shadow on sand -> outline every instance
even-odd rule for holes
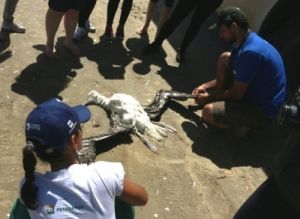
[[[79,69],[83,67],[78,57],[75,57],[62,49],[58,49],[59,53],[59,59],[50,59],[43,53],[37,56],[36,62],[29,65],[24,69],[21,72],[15,79],[15,82],[11,86],[12,91],[17,93],[21,95],[25,95],[36,104],[39,104],[51,98],[59,97],[59,93],[65,89],[70,81],[77,75],[76,71],[73,69]],[[46,46],[42,45],[34,45],[33,47],[38,50],[44,51]],[[63,38],[59,38],[58,41],[57,47],[62,48]]]
[[[6,50],[10,45],[11,42],[10,37],[10,33],[6,31],[1,30],[0,33],[0,64],[5,61],[12,56],[12,51],[10,50]]]
[[[247,134],[242,137],[237,137],[232,130],[225,130],[207,126],[202,122],[200,117],[194,112],[182,106],[178,103],[170,105],[170,108],[178,113],[188,120],[182,123],[182,128],[193,142],[192,147],[192,151],[197,155],[208,158],[216,165],[221,168],[229,169],[233,167],[243,166],[262,167],[268,176],[272,172],[273,160],[282,147],[288,135],[290,128],[278,125],[273,122],[262,128],[258,129],[251,129]]]

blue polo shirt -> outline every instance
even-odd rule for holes
[[[286,94],[286,78],[284,65],[281,57],[277,50],[273,46],[253,32],[250,32],[242,45],[238,47],[234,46],[231,53],[231,59],[233,71],[235,75],[235,80],[249,84],[249,87],[244,98],[249,101],[260,106],[263,109],[264,113],[271,117],[275,117],[279,108],[285,100]]]

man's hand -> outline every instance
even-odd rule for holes
[[[207,98],[209,95],[206,91],[205,93],[201,93],[197,95],[196,94],[195,103],[201,106],[203,106],[207,104]]]
[[[205,89],[204,85],[201,85],[197,87],[193,90],[192,94],[196,96],[206,93],[206,89]]]
[[[196,96],[195,101],[196,104],[203,106],[206,104],[206,98],[208,95],[208,94],[204,85],[201,85],[197,87],[193,90],[192,94]]]

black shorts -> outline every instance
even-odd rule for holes
[[[70,9],[78,10],[79,11],[82,7],[82,5],[85,0],[49,0],[48,3],[49,8],[53,9],[53,10],[61,12],[65,12],[69,10]]]
[[[170,7],[172,7],[174,2],[174,0],[164,0],[165,4],[165,6]],[[155,3],[159,1],[157,0],[151,0],[151,2],[155,2]]]
[[[213,117],[216,122],[222,124],[232,127],[240,126],[245,125],[249,127],[260,127],[264,126],[270,122],[270,118],[269,118],[263,113],[261,108],[253,104],[249,103],[245,101],[219,101],[217,102],[213,102]]]

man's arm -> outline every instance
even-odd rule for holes
[[[212,94],[205,93],[199,94],[197,98],[196,97],[196,102],[200,105],[205,105],[212,102],[227,100],[241,100],[246,92],[249,86],[248,84],[243,82],[237,81],[235,80],[231,89],[223,91],[224,92],[219,92]]]
[[[208,90],[212,88],[215,88],[216,86],[216,79],[213,80],[208,82],[207,82],[203,84],[202,84],[194,89],[192,93],[192,94],[196,96],[199,95],[206,93],[207,91]]]

